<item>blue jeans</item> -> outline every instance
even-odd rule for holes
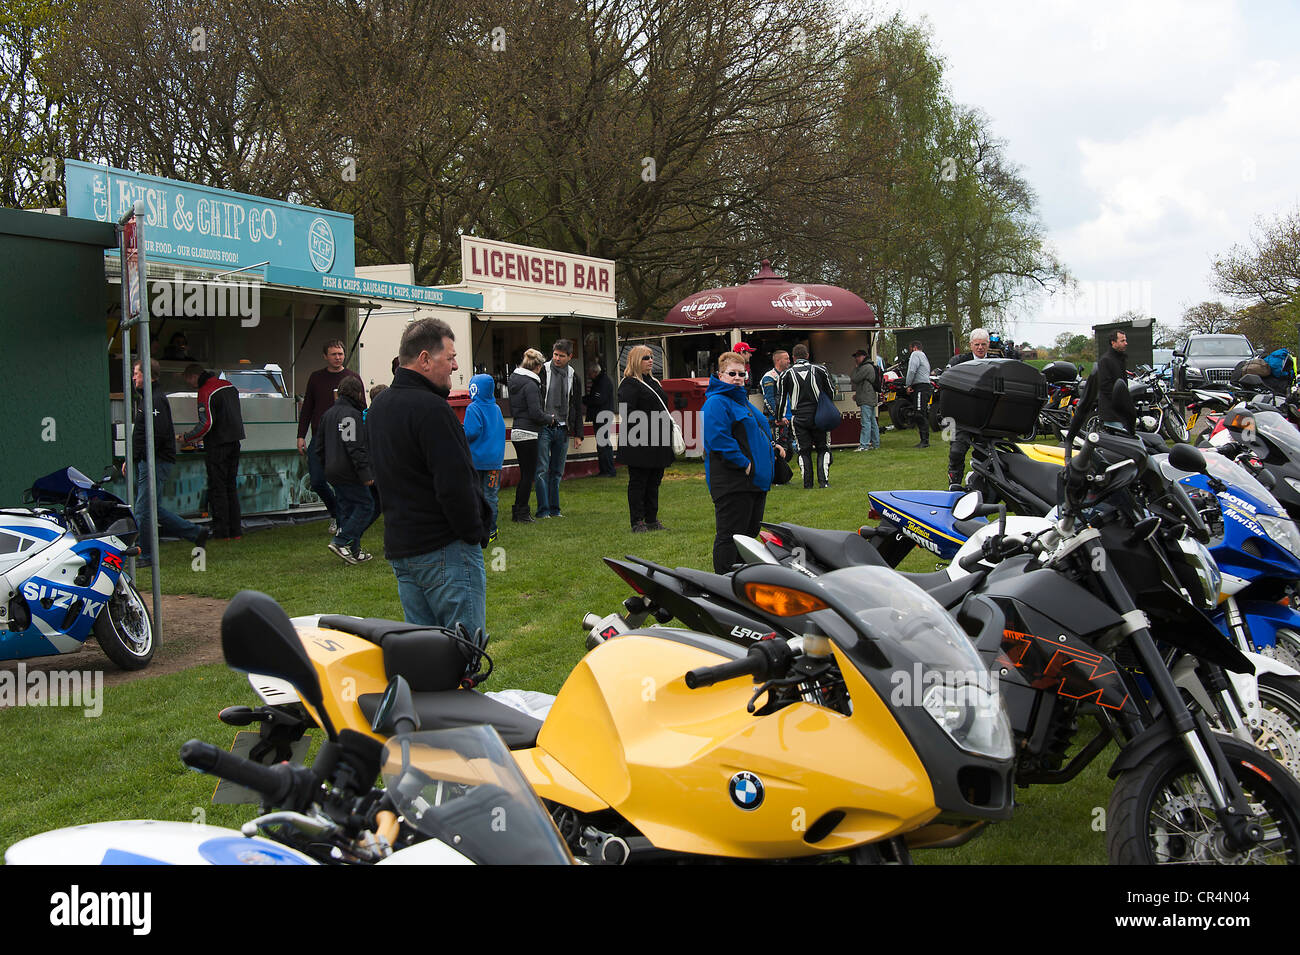
[[[541,430],[538,440],[538,457],[536,473],[537,517],[552,517],[560,515],[559,486],[564,472],[568,446],[568,432],[565,427],[547,427]]]
[[[374,520],[374,500],[370,487],[362,484],[353,484],[341,483],[334,486],[338,516],[339,531],[333,539],[333,543],[339,546],[345,546],[357,553],[361,550],[360,544],[361,536]]]
[[[498,500],[499,496],[501,476],[501,470],[479,470],[480,487],[485,498],[491,509],[491,523],[489,529],[489,535],[495,535],[497,531]]]
[[[406,622],[427,626],[440,626],[453,629],[459,621],[472,633],[481,628],[486,634],[486,575],[482,551],[477,544],[456,541],[440,549],[422,555],[390,560],[397,579],[399,598]]]
[[[339,516],[337,498],[325,476],[323,436],[318,430],[313,429],[312,437],[307,448],[307,456],[311,488],[321,498],[332,518],[338,521]]]
[[[861,433],[859,443],[859,448],[878,448],[880,444],[880,435],[877,418],[877,406],[860,405],[861,419]]]
[[[138,542],[144,556],[149,556],[151,541],[148,507],[149,495],[146,461],[137,461],[134,512],[140,531]],[[157,509],[160,537],[164,535],[185,539],[192,542],[197,541],[200,530],[198,526],[158,505]],[[162,490],[174,466],[174,462],[155,461],[156,492],[160,501]]]

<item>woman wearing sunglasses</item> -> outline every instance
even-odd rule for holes
[[[718,373],[710,381],[701,415],[706,479],[715,508],[715,539],[713,549],[713,565],[716,573],[727,573],[739,558],[731,536],[735,534],[756,535],[763,516],[766,495],[771,486],[775,454],[785,455],[784,449],[774,445],[766,418],[750,403],[746,389],[747,366],[744,358],[735,352],[726,352],[718,358]]]

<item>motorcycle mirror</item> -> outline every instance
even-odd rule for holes
[[[737,534],[733,536],[733,540],[742,562],[746,564],[758,564],[762,563],[773,564],[779,563],[766,547],[759,541],[754,538],[743,535]]]
[[[1277,483],[1276,478],[1269,470],[1260,470],[1254,475],[1258,481],[1271,491],[1275,488]]]
[[[969,520],[977,515],[983,502],[981,493],[975,489],[962,495],[953,506],[953,517],[959,520]]]
[[[371,728],[374,732],[387,736],[393,736],[417,731],[421,728],[419,718],[415,709],[409,684],[402,676],[396,675],[389,683],[372,720]]]
[[[331,740],[337,739],[337,733],[325,709],[322,691],[315,669],[308,656],[289,617],[273,598],[257,591],[243,590],[236,594],[222,616],[221,631],[223,655],[230,668],[243,672],[264,674],[289,681],[313,710]]]
[[[1199,449],[1187,444],[1176,444],[1169,452],[1169,464],[1178,470],[1196,473],[1206,473],[1207,465],[1203,454]]]

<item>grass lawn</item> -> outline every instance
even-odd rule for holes
[[[106,688],[102,716],[88,720],[80,710],[19,708],[0,711],[7,771],[0,775],[0,847],[43,830],[93,821],[133,818],[191,820],[201,814],[211,823],[236,827],[251,816],[250,807],[212,806],[209,801],[215,780],[183,769],[176,755],[181,742],[196,737],[227,747],[236,731],[215,720],[220,707],[255,700],[243,677],[218,665]],[[572,480],[561,487],[564,518],[517,526],[508,519],[513,489],[502,492],[500,539],[488,552],[488,621],[496,669],[486,689],[518,687],[555,693],[584,651],[583,613],[615,611],[630,591],[599,559],[633,553],[664,564],[710,568],[714,518],[701,464],[688,461],[668,471],[661,489],[660,518],[671,530],[633,536],[628,525],[625,478]],[[324,523],[255,532],[238,542],[211,542],[204,571],[191,570],[186,543],[163,544],[164,592],[229,598],[244,587],[266,591],[292,615],[323,612],[402,618],[392,571],[380,556],[368,564],[348,567],[327,551]],[[1018,815],[962,848],[919,853],[917,861],[947,863],[1105,863],[1105,833],[1094,829],[1098,807],[1105,807],[1111,790],[1102,759],[1069,785],[1020,790]],[[882,436],[882,450],[866,453],[836,452],[829,489],[805,491],[795,485],[774,489],[767,498],[766,518],[824,527],[854,528],[867,521],[866,494],[871,489],[944,486],[948,445],[937,436],[928,450],[915,450],[916,432],[888,432]],[[917,551],[902,569],[935,570],[933,559]],[[375,525],[364,544],[378,555],[382,550],[382,525]],[[139,586],[147,596],[150,585],[146,575]]]

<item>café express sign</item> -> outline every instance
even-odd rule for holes
[[[226,269],[243,268],[265,262],[277,267],[307,270],[315,273],[353,276],[355,272],[353,219],[351,215],[69,160],[64,163],[68,216],[114,223],[138,201],[142,201],[146,256],[151,260]]]

